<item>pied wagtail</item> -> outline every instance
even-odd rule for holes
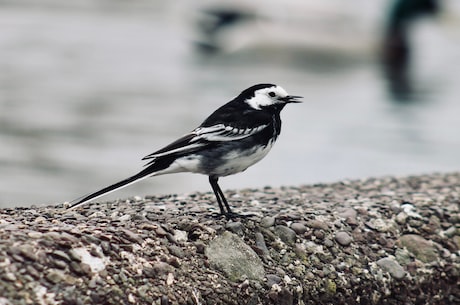
[[[148,160],[145,168],[135,175],[86,196],[71,204],[68,208],[75,208],[99,197],[151,176],[182,172],[200,173],[209,176],[209,181],[218,202],[221,214],[231,218],[233,214],[221,189],[218,184],[218,178],[241,172],[262,159],[270,150],[280,133],[281,129],[280,112],[287,103],[300,103],[297,99],[302,97],[289,95],[282,87],[272,84],[257,84],[243,91],[235,98],[212,113],[199,127],[163,148],[144,157],[143,160]]]

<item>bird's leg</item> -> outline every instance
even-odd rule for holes
[[[209,181],[210,183],[216,198],[219,205],[220,211],[222,215],[226,215],[227,217],[233,214],[223,193],[221,189],[218,184],[218,177],[213,176],[209,176]],[[226,210],[228,211],[225,211],[224,206],[225,205]]]

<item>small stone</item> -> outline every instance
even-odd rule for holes
[[[255,252],[238,236],[225,230],[221,235],[212,240],[206,248],[205,253],[208,258],[211,265],[215,268],[222,271],[230,281],[239,281],[243,277],[261,281],[264,276],[264,268],[262,262]]]
[[[90,275],[92,272],[90,266],[84,263],[79,263],[75,261],[72,261],[69,265],[71,271],[78,275]]]
[[[329,228],[327,223],[319,220],[314,219],[312,220],[307,221],[307,226],[311,228],[318,229],[328,230]]]
[[[174,239],[178,242],[186,242],[188,238],[187,236],[187,232],[185,231],[179,230],[175,230],[174,233]]]
[[[131,241],[136,243],[141,244],[143,243],[143,239],[137,234],[129,230],[123,228],[121,231],[126,238]]]
[[[50,263],[55,267],[59,269],[64,269],[66,268],[68,264],[65,261],[57,259],[52,259]]]
[[[339,216],[344,219],[354,219],[356,220],[357,215],[357,211],[355,209],[351,208],[345,208],[339,212]]]
[[[263,256],[268,257],[270,256],[268,248],[267,248],[263,234],[259,232],[256,232],[255,235],[255,243],[258,250],[260,250],[260,253],[257,253]]]
[[[55,269],[54,270],[52,269],[46,274],[45,278],[50,282],[54,284],[56,284],[60,282],[64,279],[64,276],[62,272]]]
[[[20,247],[20,252],[22,256],[31,261],[36,261],[37,259],[37,257],[35,253],[36,251],[32,246],[28,245],[24,245]]]
[[[167,248],[170,254],[171,254],[179,258],[183,258],[185,256],[185,252],[179,247],[175,245],[171,245],[167,247]]]
[[[405,248],[410,252],[419,260],[426,263],[434,261],[438,258],[438,255],[436,249],[431,241],[426,240],[426,239],[419,235],[413,234],[407,234],[400,237],[398,241],[401,246]]]
[[[263,217],[260,222],[260,226],[266,228],[274,226],[276,219],[275,217]]]
[[[160,300],[160,305],[168,305],[170,304],[169,299],[167,295],[162,295],[162,296]]]
[[[324,246],[325,246],[329,248],[330,248],[334,246],[334,242],[331,239],[327,238],[326,239],[325,238],[323,242]]]
[[[41,238],[43,235],[43,233],[36,231],[30,231],[32,232],[28,232],[28,236],[31,238],[36,239]]]
[[[325,236],[326,236],[324,231],[322,230],[315,230],[314,232],[314,236],[319,239],[321,240],[325,238]]]
[[[153,271],[155,275],[160,275],[167,274],[173,271],[172,266],[165,262],[158,262],[153,265]]]
[[[304,224],[296,222],[293,222],[290,227],[296,234],[300,235],[305,233],[308,229]]]
[[[274,274],[267,274],[266,277],[267,281],[266,283],[269,288],[271,288],[273,285],[278,284],[282,281],[282,278]]]
[[[343,246],[347,246],[350,245],[353,239],[352,238],[347,232],[342,231],[335,233],[335,239],[337,242],[338,243]]]
[[[289,228],[285,226],[281,225],[275,227],[275,232],[278,236],[285,244],[292,245],[295,243],[296,239],[296,232]]]
[[[205,246],[206,247],[204,243],[199,241],[195,243],[196,251],[197,253],[204,254],[205,250]]]
[[[444,231],[441,232],[441,234],[443,234],[448,237],[450,238],[457,234],[457,228],[454,226],[452,226],[450,227]],[[460,234],[460,229],[458,233]]]
[[[408,216],[405,212],[401,212],[397,214],[395,218],[396,222],[401,225],[405,224],[407,220]]]
[[[160,226],[158,226],[155,230],[155,232],[158,236],[162,237],[167,235],[169,233],[167,232]]]
[[[13,282],[17,279],[14,273],[10,272],[5,272],[7,273],[3,274],[2,278],[7,281]]]
[[[174,282],[174,274],[172,273],[168,273],[166,281],[167,286],[171,286]]]
[[[399,280],[403,278],[405,278],[404,277],[406,273],[405,271],[398,262],[391,258],[387,257],[386,257],[377,261],[377,265],[381,267],[385,271],[389,272],[392,277]]]
[[[72,261],[81,262],[81,256],[77,251],[72,248],[68,251],[68,255],[69,257]]]
[[[229,221],[225,226],[225,228],[233,233],[240,235],[243,235],[243,226],[241,222],[239,221],[235,221],[237,222]]]
[[[391,220],[385,220],[378,218],[377,219],[373,219],[365,223],[367,227],[368,227],[379,232],[388,232],[392,230],[394,226],[393,225],[393,221]]]
[[[61,260],[68,261],[66,262],[70,261],[70,258],[64,251],[58,250],[54,251],[51,254],[53,257],[58,259]]]

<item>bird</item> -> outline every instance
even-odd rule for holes
[[[71,202],[68,208],[74,209],[102,196],[152,176],[184,172],[203,174],[208,176],[210,184],[220,209],[220,215],[230,218],[238,214],[232,211],[218,183],[219,178],[242,172],[265,157],[270,150],[280,134],[281,128],[280,112],[288,103],[300,103],[301,96],[289,95],[281,86],[267,83],[260,83],[252,86],[244,90],[233,99],[216,110],[196,128],[168,145],[146,156],[141,160],[146,160],[145,168],[132,176]]]

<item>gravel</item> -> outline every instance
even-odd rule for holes
[[[275,188],[247,189],[225,192],[234,211],[246,216],[230,220],[217,216],[218,208],[212,193],[139,197],[107,203],[89,204],[77,210],[66,210],[63,205],[0,210],[0,304],[292,304],[460,304],[460,172],[397,178],[393,177],[373,178],[334,183]]]

